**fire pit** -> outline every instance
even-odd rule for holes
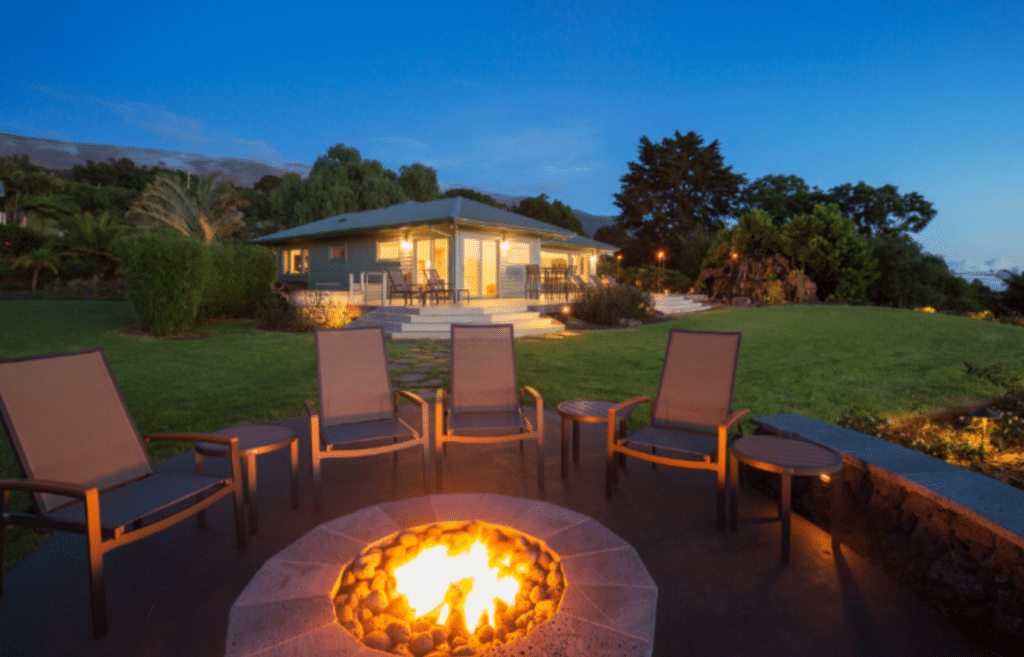
[[[649,655],[652,647],[657,589],[634,549],[591,518],[545,502],[493,495],[437,495],[381,504],[323,524],[266,562],[232,606],[227,636],[227,656],[317,654],[348,655],[395,654],[434,657],[438,655]],[[426,564],[419,577],[434,580],[433,586],[403,583],[421,560]],[[484,578],[492,576],[495,589],[484,592]],[[442,573],[451,561],[454,574]],[[478,566],[483,574],[467,571]]]

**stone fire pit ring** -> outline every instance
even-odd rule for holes
[[[344,568],[369,544],[402,530],[438,522],[477,520],[510,527],[541,540],[560,556],[567,586],[558,611],[527,636],[485,654],[497,657],[563,655],[635,656],[652,654],[657,588],[634,548],[592,518],[546,502],[497,495],[453,494],[418,497],[375,505],[320,525],[264,563],[231,608],[226,641],[228,657],[304,655],[368,656],[390,654],[367,648],[337,622],[332,596]]]

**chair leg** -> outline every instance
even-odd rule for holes
[[[9,491],[5,489],[0,494],[0,558],[4,553],[4,542],[6,530],[8,523],[4,518],[9,504]],[[0,598],[3,594],[3,571],[0,567]]]
[[[443,493],[443,455],[446,455],[446,443],[441,442],[441,444],[435,451],[435,485],[437,493]],[[440,437],[438,437],[439,443],[440,441]]]
[[[537,442],[537,457],[538,479],[538,486],[541,493],[543,494],[545,490],[544,485],[544,438],[543,433],[538,435]],[[520,441],[521,445],[524,441]]]
[[[291,490],[292,504],[293,508],[298,508],[299,503],[298,480],[298,440],[294,439],[290,447],[291,473]]]
[[[720,464],[716,470],[718,490],[717,499],[717,522],[719,529],[725,529],[726,525],[725,519],[726,507],[726,480],[728,463],[727,462]]]
[[[321,462],[318,454],[314,451],[312,458],[313,495],[313,504],[315,512],[319,512],[321,508]],[[313,447],[315,451],[318,447],[314,445]]]
[[[85,505],[89,568],[90,603],[94,638],[99,639],[107,634],[108,626],[103,568],[103,560],[104,556],[100,523],[99,497],[97,489],[92,489],[86,493]]]
[[[195,462],[196,474],[200,476],[204,475],[204,466],[203,455],[197,451],[195,453]],[[205,527],[205,511],[200,511],[197,515],[197,525],[200,529]],[[204,495],[200,494],[197,498],[202,499]]]
[[[657,454],[657,449],[654,445],[653,447],[652,445],[651,452],[652,456]],[[652,461],[651,466],[652,469],[656,469],[657,465],[654,461],[653,463]]]
[[[616,454],[609,452],[606,459],[606,485],[605,496],[607,500],[611,500],[612,496],[613,480],[615,476],[615,464]]]
[[[424,490],[426,494],[430,494],[432,491],[432,480],[430,470],[430,455],[431,447],[428,440],[424,439],[422,444],[423,470],[423,480]]]

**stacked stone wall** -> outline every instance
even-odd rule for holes
[[[856,459],[845,458],[840,535],[843,546],[868,559],[956,623],[976,642],[1002,655],[1018,653],[1024,633],[1024,538],[991,529],[986,521],[938,496],[925,495],[913,484],[888,471],[860,464]],[[833,498],[831,485],[810,477],[793,477],[792,509],[826,531],[831,529]],[[781,485],[779,476],[741,465],[741,482],[778,499]]]

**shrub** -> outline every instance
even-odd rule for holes
[[[272,294],[262,302],[257,311],[257,327],[266,330],[304,332],[310,332],[317,328],[339,328],[347,324],[360,315],[355,306],[347,306],[332,299],[330,295],[321,291],[303,293],[302,305],[298,305],[279,294]]]
[[[210,271],[209,251],[200,241],[162,230],[141,231],[118,242],[117,251],[122,262],[126,293],[141,318],[143,330],[162,336],[181,335],[188,331],[194,324]]]
[[[573,316],[588,323],[611,326],[617,324],[620,319],[647,319],[654,315],[653,301],[650,293],[629,285],[613,285],[609,286],[589,286],[572,302],[571,307]]]
[[[270,286],[277,274],[273,252],[263,247],[252,245],[213,242],[206,246],[210,253],[211,265],[210,274],[197,317],[200,321],[212,318],[229,317],[253,317],[262,303],[271,295]]]
[[[690,289],[692,282],[686,275],[677,270],[647,266],[648,267],[633,267],[625,268],[618,280],[623,284],[637,287],[648,292],[662,292],[666,290],[672,293],[686,293]]]

